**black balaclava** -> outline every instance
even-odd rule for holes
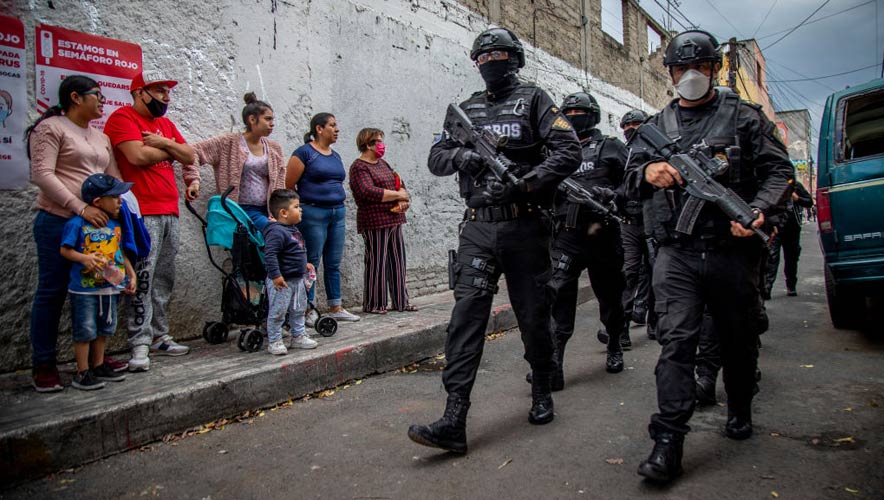
[[[479,66],[480,75],[485,82],[488,93],[493,94],[498,94],[513,86],[518,81],[516,76],[517,70],[517,63],[514,54],[510,53],[510,59],[497,61],[489,61]]]

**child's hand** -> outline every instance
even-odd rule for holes
[[[281,290],[287,288],[288,288],[288,286],[285,280],[282,276],[280,276],[272,280],[273,285],[276,290]]]
[[[92,254],[85,254],[81,262],[89,271],[96,273],[100,273],[107,263],[105,259],[102,255],[95,253]]]
[[[315,272],[315,268],[313,264],[308,262],[306,265],[306,268],[309,273],[310,271]]]
[[[124,294],[132,295],[135,293],[137,284],[136,279],[136,275],[131,273],[128,277],[129,281],[126,287],[123,291]]]

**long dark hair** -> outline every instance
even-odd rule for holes
[[[96,81],[89,77],[82,75],[72,75],[65,78],[60,85],[58,91],[59,103],[51,107],[27,129],[25,133],[28,145],[28,155],[30,159],[30,135],[39,123],[48,118],[61,115],[69,110],[73,104],[71,97],[71,93],[76,93],[81,94],[95,88],[100,86]]]
[[[330,119],[334,118],[334,114],[322,112],[315,115],[311,118],[309,131],[304,135],[304,144],[309,143],[313,139],[316,132],[316,126],[322,127],[326,126]]]
[[[254,92],[250,92],[244,95],[244,101],[246,105],[243,109],[242,114],[242,118],[248,132],[251,130],[251,125],[248,119],[253,116],[260,117],[267,109],[272,111],[272,107],[266,102],[258,100]]]

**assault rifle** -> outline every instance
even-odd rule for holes
[[[690,234],[703,207],[707,201],[715,204],[732,220],[736,221],[743,227],[753,231],[767,244],[771,236],[751,224],[758,218],[758,214],[741,198],[733,191],[714,180],[713,176],[723,173],[728,168],[727,163],[718,158],[710,158],[702,150],[703,144],[693,146],[686,152],[681,152],[676,143],[661,132],[655,124],[643,123],[636,131],[630,143],[633,148],[644,150],[650,154],[660,156],[677,170],[682,179],[681,187],[690,195],[683,208],[676,225],[676,230],[682,233]]]
[[[449,104],[444,124],[444,128],[451,138],[468,147],[472,147],[477,154],[481,157],[485,165],[500,182],[509,185],[515,185],[519,183],[519,179],[512,173],[514,163],[498,151],[507,144],[508,137],[500,135],[488,129],[474,125],[461,108],[455,104]]]
[[[592,193],[581,185],[576,181],[570,178],[567,178],[558,185],[558,189],[564,193],[569,201],[585,206],[605,217],[612,219],[620,223],[624,223],[624,219],[616,214],[616,207],[612,201],[608,206],[598,201]]]

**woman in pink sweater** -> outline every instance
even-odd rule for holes
[[[71,263],[60,254],[63,228],[70,217],[80,215],[91,224],[102,228],[109,219],[103,211],[82,201],[78,195],[84,180],[94,173],[107,173],[117,178],[121,177],[116,164],[109,139],[99,130],[89,126],[89,122],[102,117],[104,100],[98,82],[86,76],[72,75],[63,80],[59,88],[59,104],[48,109],[27,132],[31,170],[31,181],[40,189],[34,206],[38,211],[33,224],[38,260],[38,282],[31,313],[30,336],[33,352],[33,385],[38,392],[55,392],[63,389],[56,365],[56,344],[62,308],[66,299]],[[106,359],[106,363],[117,371],[126,369],[126,364]]]
[[[243,96],[246,104],[242,112],[242,118],[246,129],[244,133],[235,133],[227,134],[198,143],[193,146],[201,164],[210,164],[214,169],[218,192],[222,192],[231,186],[235,187],[229,198],[239,204],[251,218],[259,232],[268,224],[268,210],[267,203],[271,192],[285,187],[286,164],[284,160],[280,144],[266,138],[273,130],[273,111],[269,104],[258,100],[253,92]]]

